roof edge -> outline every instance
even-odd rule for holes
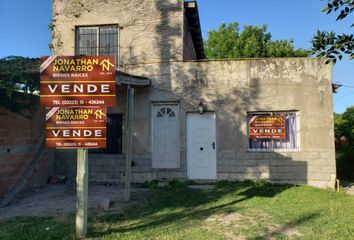
[[[187,19],[189,29],[192,37],[193,43],[196,53],[196,58],[199,59],[205,59],[204,45],[203,40],[200,21],[198,6],[197,1],[193,0],[194,1],[185,1],[184,3],[185,15]]]

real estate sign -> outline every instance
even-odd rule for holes
[[[254,140],[259,139],[286,139],[286,117],[282,115],[254,115],[250,117],[249,122],[249,134],[250,138]]]
[[[70,106],[114,106],[116,102],[115,93],[115,58],[112,56],[51,56],[49,57],[42,57],[40,71],[41,75],[40,88],[40,103],[44,106],[55,106],[59,107]]]
[[[68,107],[62,108],[58,107],[48,108],[46,119],[46,144],[48,148],[106,148],[106,108],[100,107]]]

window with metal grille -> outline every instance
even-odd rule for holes
[[[249,151],[300,151],[300,127],[299,112],[294,111],[292,112],[250,112],[247,114],[248,130],[248,147]]]
[[[79,27],[76,28],[76,47],[75,49],[76,55],[91,56],[116,56],[116,62],[118,62],[118,25],[108,25],[106,26]]]

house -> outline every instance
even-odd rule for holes
[[[112,55],[116,57],[117,73],[117,106],[108,108],[107,133],[107,149],[89,150],[89,178],[91,182],[124,182],[125,165],[127,102],[127,88],[135,88],[133,129],[132,182],[143,182],[153,180],[187,179],[209,181],[225,179],[230,180],[265,180],[278,183],[291,183],[333,188],[336,176],[333,121],[333,110],[331,66],[325,64],[323,60],[310,58],[279,58],[220,60],[205,60],[197,2],[177,0],[108,0],[104,1],[82,0],[78,1],[53,0],[53,55]],[[53,154],[53,173],[74,179],[76,175],[76,154],[74,150],[55,150]]]

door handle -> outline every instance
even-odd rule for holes
[[[214,143],[213,141],[212,146],[215,151],[215,142]]]

